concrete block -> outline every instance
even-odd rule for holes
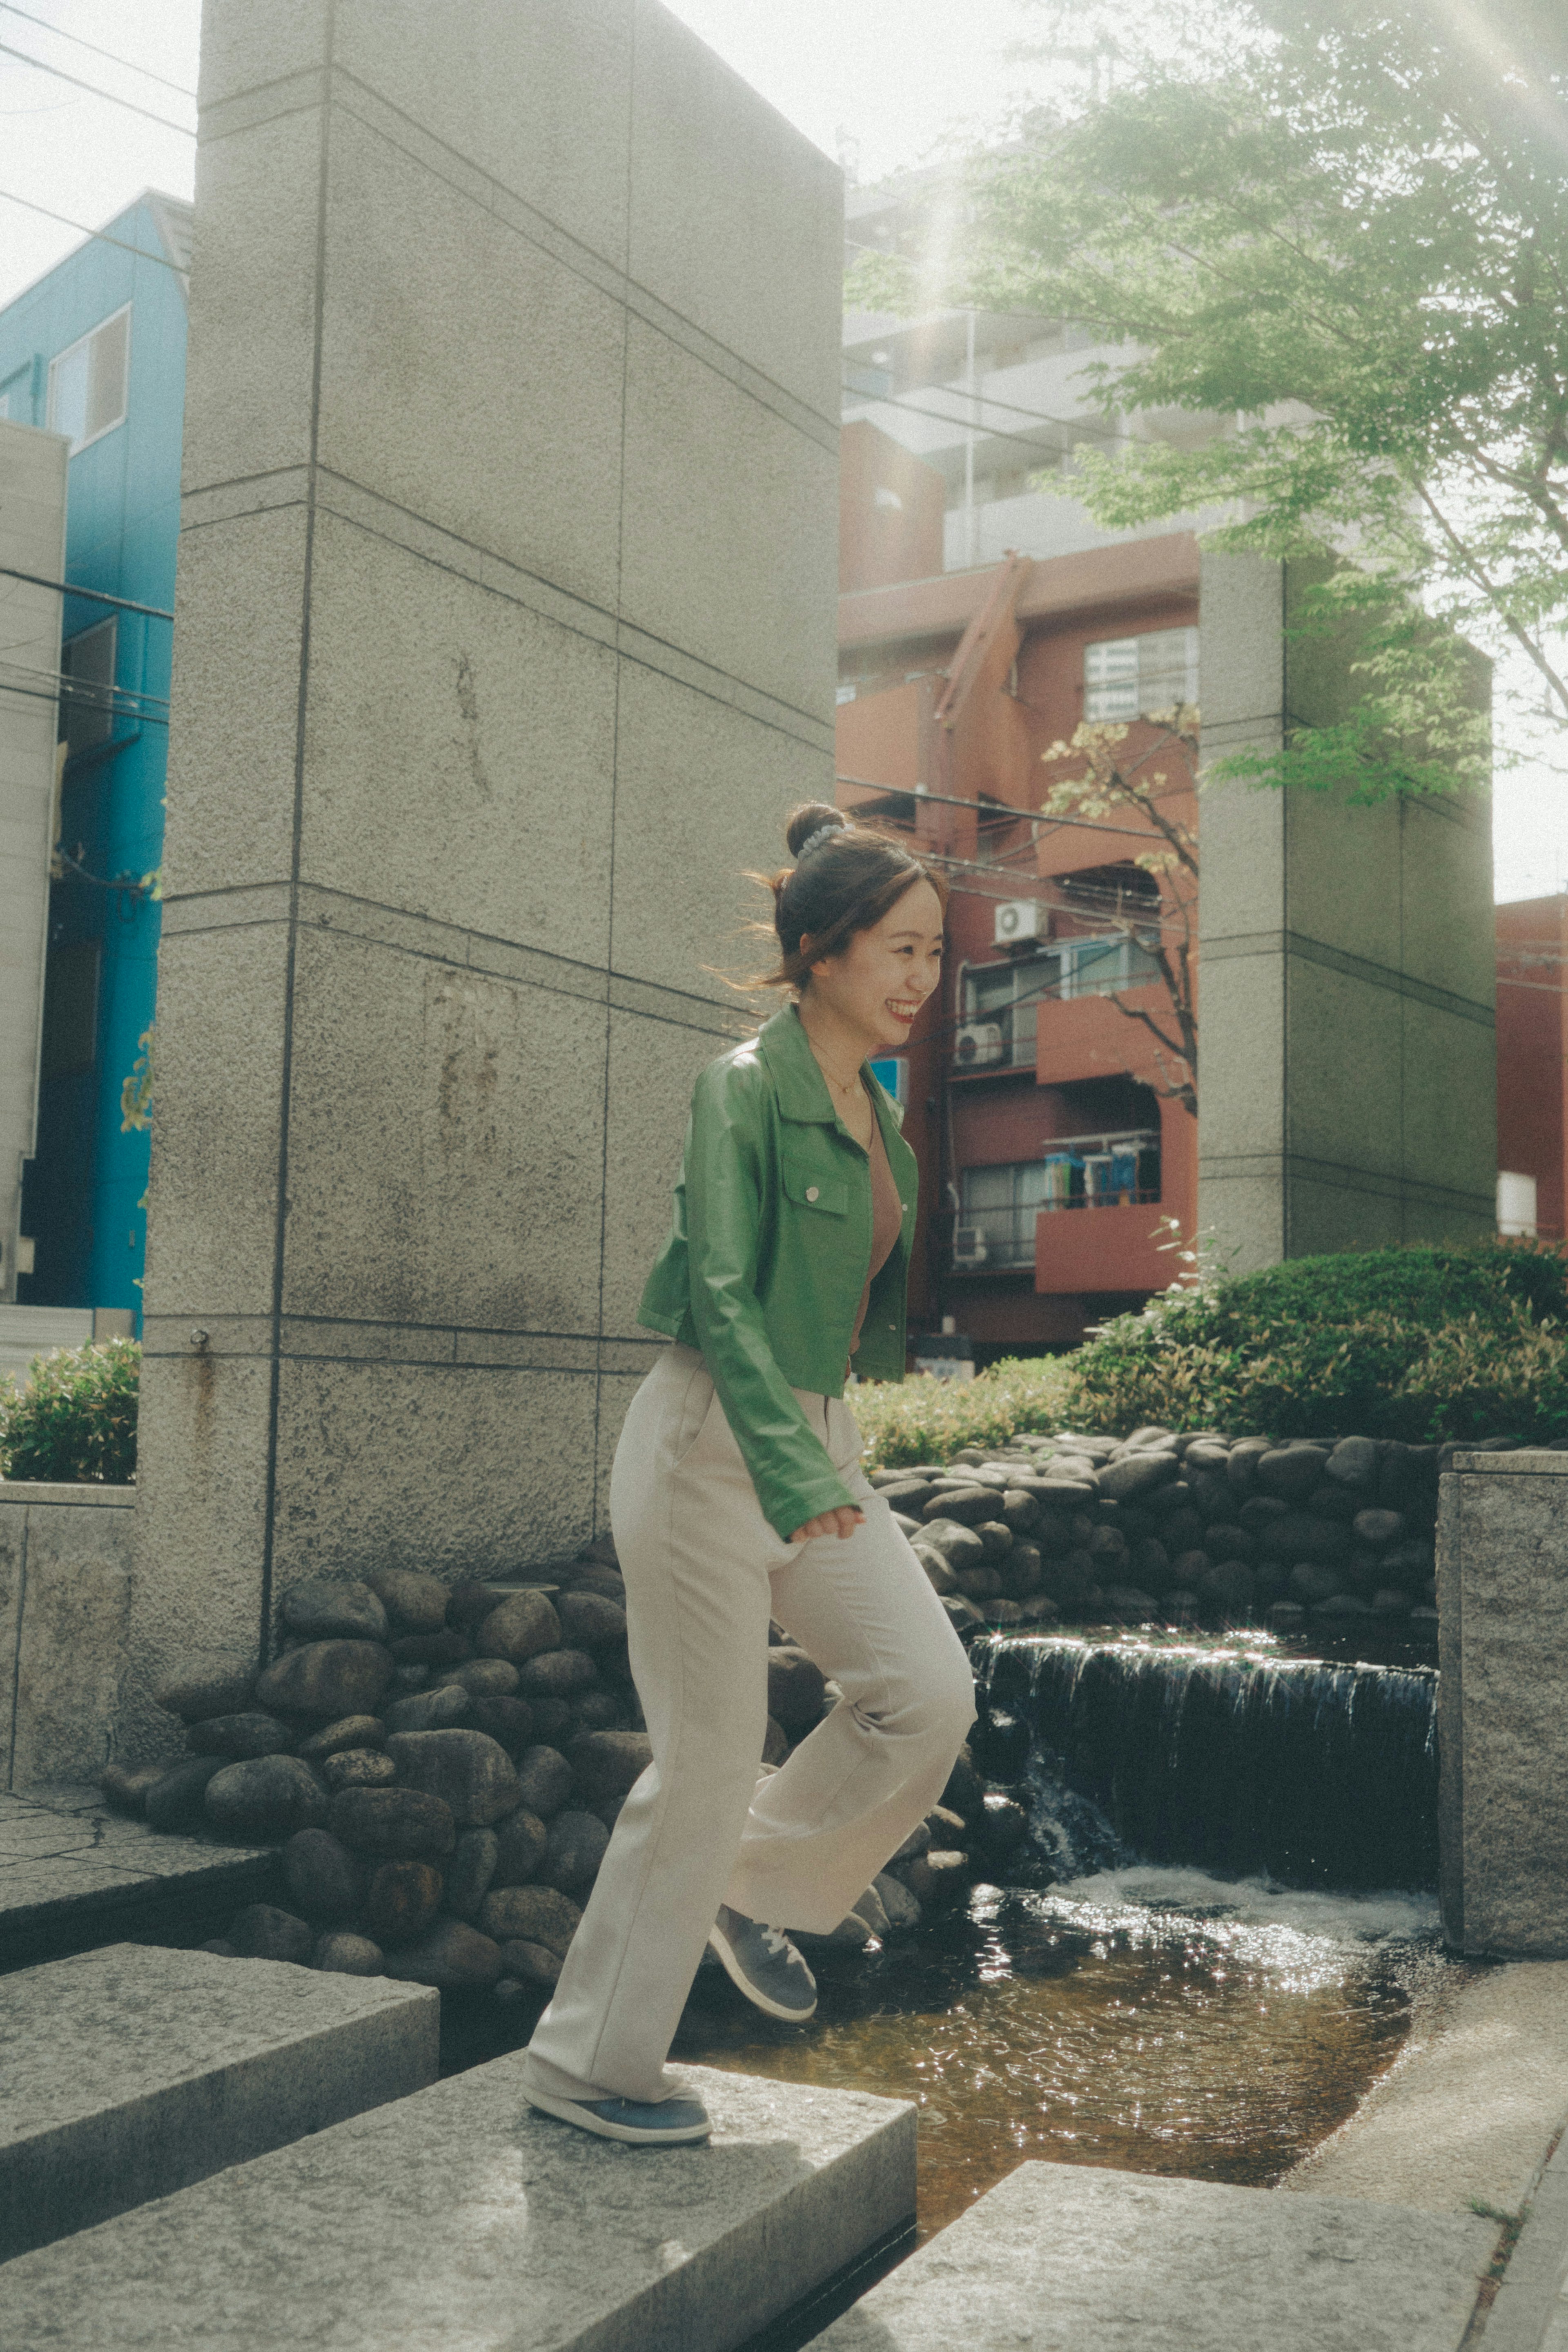
[[[312,605],[312,714],[303,785],[301,871],[311,883],[566,958],[576,965],[601,966],[608,958],[616,734],[617,658],[609,647],[329,513],[318,518]],[[442,856],[433,861],[425,824],[433,803],[442,810]],[[514,457],[501,467],[507,479],[526,478]]]
[[[1030,2162],[1022,2166],[882,2282],[816,2340],[821,2352],[940,2352],[960,2344],[982,2352],[1021,2345],[1044,2352],[1249,2352],[1274,2343],[1310,2352],[1459,2352],[1498,2235],[1495,2221],[1077,2167]]]
[[[311,928],[302,930],[297,953],[290,1118],[290,1217],[283,1282],[286,1314],[557,1333],[592,1331],[596,1321],[603,1150],[604,1007],[580,996],[528,986]]]
[[[815,509],[837,482],[836,450],[827,448],[654,329],[633,318],[629,324],[626,373],[622,612],[626,621],[821,725],[831,722],[837,562],[820,533],[799,530],[799,515]]]
[[[1440,1894],[1446,1938],[1461,1952],[1520,1958],[1568,1958],[1568,1774],[1563,1770],[1563,1727],[1568,1721],[1568,1455],[1531,1450],[1502,1456],[1458,1452],[1440,1483],[1437,1546],[1440,1677],[1438,1700]]]
[[[1444,2002],[1427,2004],[1391,2069],[1376,2083],[1344,2126],[1294,2168],[1281,2187],[1322,2197],[1363,2199],[1431,2211],[1467,2212],[1476,2206],[1515,2214],[1531,2202],[1549,2152],[1568,2116],[1568,1963],[1527,1962],[1476,1975]]]
[[[27,1505],[0,1498],[0,1523],[25,1517],[25,1573],[18,1599],[14,1674],[0,1679],[0,1710],[14,1705],[6,1787],[22,1789],[52,1781],[89,1780],[106,1764],[124,1664],[132,1562],[133,1490],[126,1489],[117,1506],[62,1503]]]
[[[22,2257],[5,2272],[6,2352],[65,2341],[80,2352],[156,2346],[169,2352],[238,2352],[330,2336],[336,2352],[396,2346],[400,2352],[728,2352],[910,2218],[915,2196],[915,2109],[901,2103],[691,2069],[716,2125],[711,2145],[642,2157],[532,2113],[522,2099],[520,2054],[463,2074],[107,2223],[70,2242]]]
[[[1402,1004],[1403,1103],[1406,1175],[1414,1179],[1435,1173],[1445,1187],[1471,1195],[1469,1206],[1436,1211],[1408,1238],[1487,1238],[1495,1229],[1495,1181],[1497,1160],[1495,1031],[1490,1026],[1412,999]],[[1466,1105],[1464,1118],[1455,1118],[1455,1102]]]
[[[633,280],[836,428],[841,404],[836,317],[830,314],[831,277],[841,247],[843,184],[841,170],[769,111],[717,57],[656,0],[638,0],[632,111],[629,274]],[[789,257],[779,274],[760,279],[752,263],[759,241],[779,237],[782,226],[789,240]]]
[[[1489,2352],[1568,2352],[1568,2147],[1559,2147],[1535,2191],[1523,2226],[1486,2324],[1485,2339]]]
[[[1385,988],[1301,958],[1291,958],[1287,976],[1286,1077],[1289,1092],[1289,1147],[1291,1153],[1344,1167],[1348,1172],[1397,1181],[1404,1172],[1401,1003]],[[1291,1255],[1303,1254],[1292,1233]]]
[[[637,1311],[649,1269],[668,1234],[691,1090],[699,1071],[726,1049],[728,1041],[716,1031],[612,1010],[607,1112],[618,1148],[605,1172],[603,1326],[606,1332],[632,1337],[638,1332]]]
[[[319,450],[322,465],[608,612],[615,606],[621,489],[621,407],[625,310],[614,297],[458,186],[340,107],[334,113],[325,263],[334,292],[323,320]],[[475,318],[473,289],[487,289],[481,319]]]
[[[0,2116],[0,2260],[21,2254],[387,2101],[421,2090],[436,2076],[440,1997],[424,1988],[314,1972],[283,1964],[119,1944],[0,1979],[0,2035],[5,2053],[6,2097]]]
[[[770,965],[772,942],[746,929],[748,919],[771,919],[771,903],[747,874],[774,871],[788,859],[781,833],[789,809],[810,798],[831,799],[831,752],[635,662],[622,667],[619,711],[613,914],[616,970],[716,1001],[726,1018],[743,1025],[774,1009],[774,998],[737,995],[716,974],[737,978]]]

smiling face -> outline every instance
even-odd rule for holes
[[[816,1009],[831,1015],[835,1026],[860,1044],[861,1057],[901,1049],[907,1044],[915,1019],[939,981],[943,949],[943,910],[935,887],[924,878],[911,885],[873,927],[854,934],[844,951],[810,964],[807,995]],[[810,940],[802,940],[802,950],[809,954]]]

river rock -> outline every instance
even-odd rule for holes
[[[572,1713],[572,1732],[624,1727],[625,1706],[612,1693],[601,1689],[589,1691],[574,1703]]]
[[[529,1812],[546,1821],[565,1804],[573,1786],[573,1769],[562,1753],[547,1745],[537,1745],[524,1750],[517,1759],[516,1767],[520,1793],[520,1804]]]
[[[573,1648],[588,1651],[625,1641],[627,1631],[626,1612],[612,1601],[591,1591],[575,1591],[562,1595],[557,1607],[564,1643]]]
[[[447,1591],[445,1612],[447,1624],[461,1632],[470,1633],[493,1612],[505,1595],[482,1581],[469,1579],[454,1586]]]
[[[392,1630],[398,1634],[434,1633],[445,1624],[449,1590],[439,1580],[400,1568],[385,1568],[369,1571],[364,1580],[382,1603]]]
[[[413,1943],[388,1958],[384,1972],[391,1979],[424,1984],[444,1990],[482,1989],[495,1984],[502,1972],[501,1948],[495,1940],[458,1918],[443,1918]]]
[[[535,1736],[538,1709],[515,1696],[478,1696],[472,1699],[468,1720],[470,1727],[494,1738],[515,1759]]]
[[[571,1746],[570,1767],[583,1793],[591,1800],[626,1795],[653,1761],[653,1750],[646,1734],[626,1730],[583,1734]]]
[[[549,1599],[538,1591],[525,1590],[514,1593],[480,1623],[474,1639],[478,1654],[503,1658],[519,1666],[534,1656],[559,1646],[562,1638],[559,1620]]]
[[[1259,1548],[1255,1539],[1239,1526],[1219,1521],[1206,1529],[1203,1549],[1211,1560],[1240,1559],[1249,1566],[1256,1564]]]
[[[1230,1448],[1227,1463],[1227,1476],[1239,1499],[1245,1501],[1259,1491],[1257,1465],[1263,1454],[1275,1450],[1270,1440],[1248,1436],[1239,1440]]]
[[[994,1517],[998,1507],[998,1494],[989,1485],[939,1489],[923,1507],[920,1516],[927,1523],[939,1519],[946,1519],[967,1527]]]
[[[1008,1708],[995,1707],[976,1725],[971,1734],[971,1750],[979,1768],[993,1780],[1011,1781],[1020,1778],[1030,1750],[1031,1736],[1029,1726]]]
[[[995,1791],[987,1793],[984,1811],[975,1825],[976,1848],[983,1861],[992,1868],[1000,1868],[1029,1839],[1029,1818],[1022,1805],[1005,1795]]]
[[[236,1956],[305,1965],[309,1961],[316,1938],[315,1930],[303,1919],[274,1905],[258,1903],[245,1906],[234,1918],[226,1937]]]
[[[497,1832],[488,1827],[465,1829],[458,1838],[445,1872],[445,1906],[458,1918],[473,1921],[493,1882],[499,1857],[499,1842]]]
[[[1292,1503],[1303,1501],[1323,1476],[1332,1453],[1328,1446],[1301,1444],[1275,1448],[1259,1457],[1256,1478],[1261,1490]]]
[[[1343,1523],[1301,1513],[1288,1513],[1284,1517],[1270,1522],[1262,1534],[1260,1546],[1261,1558],[1287,1563],[1304,1559],[1331,1564],[1342,1563],[1349,1559],[1354,1543],[1351,1528]]]
[[[497,1742],[472,1727],[391,1733],[387,1748],[402,1784],[443,1800],[459,1828],[484,1826],[501,1819],[522,1801],[519,1782],[510,1758]]]
[[[918,1926],[922,1915],[919,1902],[900,1879],[885,1870],[879,1874],[873,1884],[892,1931],[908,1930]]]
[[[1229,1444],[1224,1438],[1198,1436],[1186,1441],[1180,1448],[1184,1466],[1189,1473],[1193,1470],[1212,1470],[1228,1478]]]
[[[154,1701],[160,1707],[190,1722],[246,1710],[256,1688],[256,1669],[231,1658],[221,1657],[206,1661],[191,1661],[154,1686]]]
[[[390,1757],[379,1748],[340,1750],[323,1759],[319,1769],[329,1792],[335,1794],[340,1789],[390,1786],[396,1780],[396,1769]]]
[[[441,1872],[427,1861],[399,1859],[381,1863],[371,1878],[365,1904],[365,1922],[375,1938],[384,1946],[408,1943],[423,1934],[434,1921],[442,1900],[444,1883]]]
[[[1319,1562],[1304,1561],[1292,1566],[1289,1572],[1288,1588],[1291,1598],[1302,1606],[1314,1605],[1330,1597],[1340,1589],[1341,1579],[1339,1570]]]
[[[1366,1437],[1352,1436],[1340,1440],[1332,1449],[1325,1465],[1325,1475],[1357,1496],[1370,1495],[1375,1486],[1380,1451],[1375,1441]]]
[[[286,1752],[293,1746],[293,1734],[275,1716],[254,1710],[214,1717],[188,1727],[185,1744],[192,1754],[215,1757],[231,1761]]]
[[[770,1648],[768,1658],[768,1711],[796,1739],[812,1728],[821,1717],[825,1695],[825,1679],[820,1667],[798,1646],[790,1645]]]
[[[393,1702],[383,1709],[389,1738],[400,1734],[424,1733],[470,1724],[475,1702],[467,1689],[461,1683],[444,1683]]]
[[[434,1633],[406,1635],[393,1639],[390,1644],[391,1654],[400,1667],[422,1666],[433,1670],[448,1669],[474,1659],[473,1643],[468,1636],[454,1628],[444,1627]]]
[[[516,1940],[534,1942],[564,1957],[581,1917],[580,1907],[559,1890],[543,1885],[516,1885],[495,1890],[486,1897],[481,1910],[481,1925],[485,1932],[502,1944]]]
[[[224,1765],[219,1758],[185,1759],[163,1770],[147,1790],[143,1802],[143,1815],[150,1828],[162,1833],[197,1827],[205,1821],[204,1799],[207,1787]]]
[[[966,1823],[975,1821],[983,1810],[985,1792],[983,1784],[975,1769],[970,1751],[967,1746],[960,1749],[943,1791],[941,1804]]]
[[[966,1899],[968,1888],[968,1864],[967,1853],[933,1848],[926,1853],[897,1865],[895,1873],[924,1909],[950,1909]]]
[[[467,1660],[438,1670],[433,1680],[437,1687],[447,1685],[458,1685],[473,1697],[516,1696],[518,1687],[518,1669],[508,1661],[493,1658]]]
[[[1312,1614],[1316,1618],[1332,1619],[1354,1619],[1373,1614],[1370,1603],[1361,1596],[1342,1591],[1314,1604]]]
[[[1173,1451],[1142,1450],[1127,1454],[1107,1464],[1098,1475],[1098,1489],[1102,1498],[1125,1503],[1146,1497],[1178,1480],[1181,1464]]]
[[[353,1640],[333,1640],[308,1643],[277,1659],[258,1678],[255,1695],[258,1706],[285,1715],[317,1717],[329,1722],[349,1715],[373,1713],[393,1674],[393,1660],[382,1643]]]
[[[289,1890],[300,1912],[321,1926],[337,1926],[351,1920],[365,1897],[366,1873],[363,1865],[337,1837],[322,1828],[307,1828],[297,1832],[284,1844],[282,1859]]]
[[[328,1796],[307,1766],[293,1756],[272,1755],[223,1765],[208,1782],[203,1804],[210,1826],[233,1837],[282,1838],[306,1827],[325,1825],[328,1816]]]
[[[534,1879],[549,1846],[549,1832],[545,1821],[533,1811],[518,1809],[508,1817],[497,1832],[497,1856],[490,1885],[497,1887],[525,1884]]]
[[[106,1801],[112,1811],[136,1818],[145,1818],[145,1804],[148,1792],[169,1769],[166,1760],[131,1766],[114,1760],[105,1768],[98,1781]]]
[[[982,1565],[986,1557],[984,1542],[975,1530],[954,1521],[940,1518],[925,1523],[923,1543],[938,1552],[955,1572]]]
[[[444,1858],[455,1849],[456,1830],[449,1806],[438,1797],[421,1790],[401,1788],[351,1787],[340,1790],[330,1802],[329,1825],[335,1834],[354,1850],[388,1858]]]
[[[559,1698],[569,1700],[596,1685],[599,1673],[592,1658],[581,1651],[559,1648],[538,1654],[525,1662],[519,1671],[519,1696],[529,1701],[538,1698]]]
[[[552,1989],[559,1979],[562,1965],[562,1957],[543,1945],[523,1939],[510,1939],[501,1947],[502,1966],[506,1975],[526,1984]]]
[[[999,1520],[988,1520],[977,1523],[974,1531],[981,1541],[985,1564],[994,1566],[1010,1555],[1014,1540],[1011,1529]]]
[[[609,1842],[609,1832],[595,1814],[568,1810],[558,1814],[549,1826],[547,1851],[537,1871],[538,1881],[576,1897],[584,1896],[594,1882]]]
[[[381,1748],[385,1744],[386,1726],[382,1718],[368,1714],[343,1717],[301,1741],[296,1752],[308,1763],[319,1763],[339,1752]]]
[[[1196,1588],[1202,1601],[1228,1614],[1241,1614],[1250,1609],[1258,1596],[1253,1570],[1245,1562],[1233,1559],[1210,1564],[1198,1578]]]
[[[380,1975],[384,1971],[384,1956],[381,1948],[368,1937],[356,1933],[336,1931],[320,1936],[312,1950],[310,1965],[319,1970],[359,1976]]]
[[[1353,1522],[1354,1531],[1359,1540],[1371,1548],[1382,1549],[1393,1544],[1405,1534],[1406,1526],[1405,1516],[1397,1511],[1372,1507],[1357,1511]]]
[[[290,1588],[284,1595],[279,1614],[287,1631],[307,1641],[334,1638],[346,1638],[385,1642],[388,1632],[387,1612],[376,1593],[361,1581],[313,1578]]]

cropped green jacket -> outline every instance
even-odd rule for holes
[[[702,1352],[769,1525],[785,1539],[810,1518],[852,1501],[791,1391],[842,1394],[855,1317],[872,1256],[873,1211],[869,1157],[840,1118],[793,1003],[767,1022],[758,1037],[709,1063],[695,1087],[671,1234],[648,1279],[639,1311],[640,1323]],[[899,1108],[873,1079],[871,1090],[904,1213],[902,1234],[872,1286],[854,1370],[879,1380],[900,1381],[904,1371],[907,1272],[916,1207],[916,1162],[901,1134]]]

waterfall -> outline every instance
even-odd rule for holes
[[[1261,1874],[1284,1886],[1345,1889],[1433,1887],[1437,1874],[1435,1672],[1295,1659],[1218,1643],[1179,1643],[997,1635],[977,1647],[983,1714],[975,1736],[977,1761],[994,1780],[1008,1780],[1030,1810],[1036,1873],[1052,1880],[1124,1860],[1196,1865],[1237,1877]]]

